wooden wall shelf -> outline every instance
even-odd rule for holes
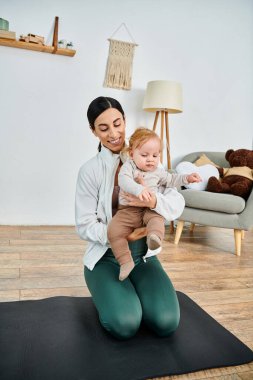
[[[0,45],[10,47],[23,49],[36,51],[41,52],[67,56],[72,57],[75,55],[76,51],[71,49],[68,49],[56,48],[53,46],[47,46],[36,44],[30,43],[14,40],[4,39],[0,38]]]

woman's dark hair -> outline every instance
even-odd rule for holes
[[[125,119],[125,115],[123,109],[121,105],[116,99],[109,97],[104,97],[100,96],[93,100],[90,104],[87,111],[87,116],[89,123],[91,129],[94,130],[95,128],[94,123],[98,116],[105,111],[110,108],[114,108],[118,110],[122,115],[124,120]],[[99,143],[98,151],[99,150],[100,152],[101,148],[101,143]]]

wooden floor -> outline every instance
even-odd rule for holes
[[[193,233],[189,233],[189,227],[185,228],[178,246],[173,244],[173,235],[166,234],[166,239],[160,259],[166,271],[172,280],[176,289],[185,293],[189,296],[220,323],[234,334],[253,350],[253,232],[247,232],[243,241],[241,258],[233,255],[234,247],[233,231],[231,230],[196,226]],[[45,226],[41,227],[20,227],[0,226],[0,302],[34,299],[63,295],[72,296],[88,296],[89,292],[84,283],[82,257],[86,243],[77,238],[74,227]],[[166,377],[162,379],[218,379],[223,380],[232,379],[253,380],[253,363],[247,365],[202,371],[186,375]]]

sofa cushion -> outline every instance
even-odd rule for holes
[[[199,158],[193,163],[197,166],[202,166],[208,164],[212,165],[216,167],[219,167],[219,165],[218,165],[209,159],[205,154],[201,154]]]
[[[197,182],[191,183],[184,185],[185,188],[195,190],[203,191],[206,189],[209,178],[213,176],[219,179],[219,172],[217,168],[213,165],[209,164],[198,166],[190,162],[182,161],[176,166],[175,171],[179,174],[187,174],[198,173],[201,178],[201,182]]]
[[[240,213],[244,210],[245,206],[245,200],[241,197],[228,194],[221,194],[213,193],[205,191],[197,191],[188,189],[180,190],[180,192],[184,198],[186,203],[186,207],[209,210],[213,211],[222,212],[230,214],[236,214]]]

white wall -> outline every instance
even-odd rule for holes
[[[182,83],[184,95],[184,113],[170,116],[171,155],[174,166],[184,154],[197,150],[211,150],[224,151],[230,148],[252,148],[253,112],[253,2],[249,0],[91,0],[10,0],[0,0],[0,16],[10,21],[10,30],[16,31],[17,35],[29,33],[43,35],[51,42],[54,17],[60,17],[59,37],[73,41],[77,50],[76,56],[72,58],[5,47],[0,46],[0,224],[74,224],[74,198],[77,173],[80,165],[96,153],[97,141],[87,128],[86,109],[91,100],[100,95],[113,96],[121,102],[127,115],[128,135],[139,125],[152,126],[154,115],[142,112],[142,102],[147,81],[161,79],[175,80]],[[122,22],[125,22],[138,44],[134,60],[132,91],[126,91],[104,88],[103,83],[108,51],[108,39]],[[123,28],[115,37],[127,40],[127,35]]]

